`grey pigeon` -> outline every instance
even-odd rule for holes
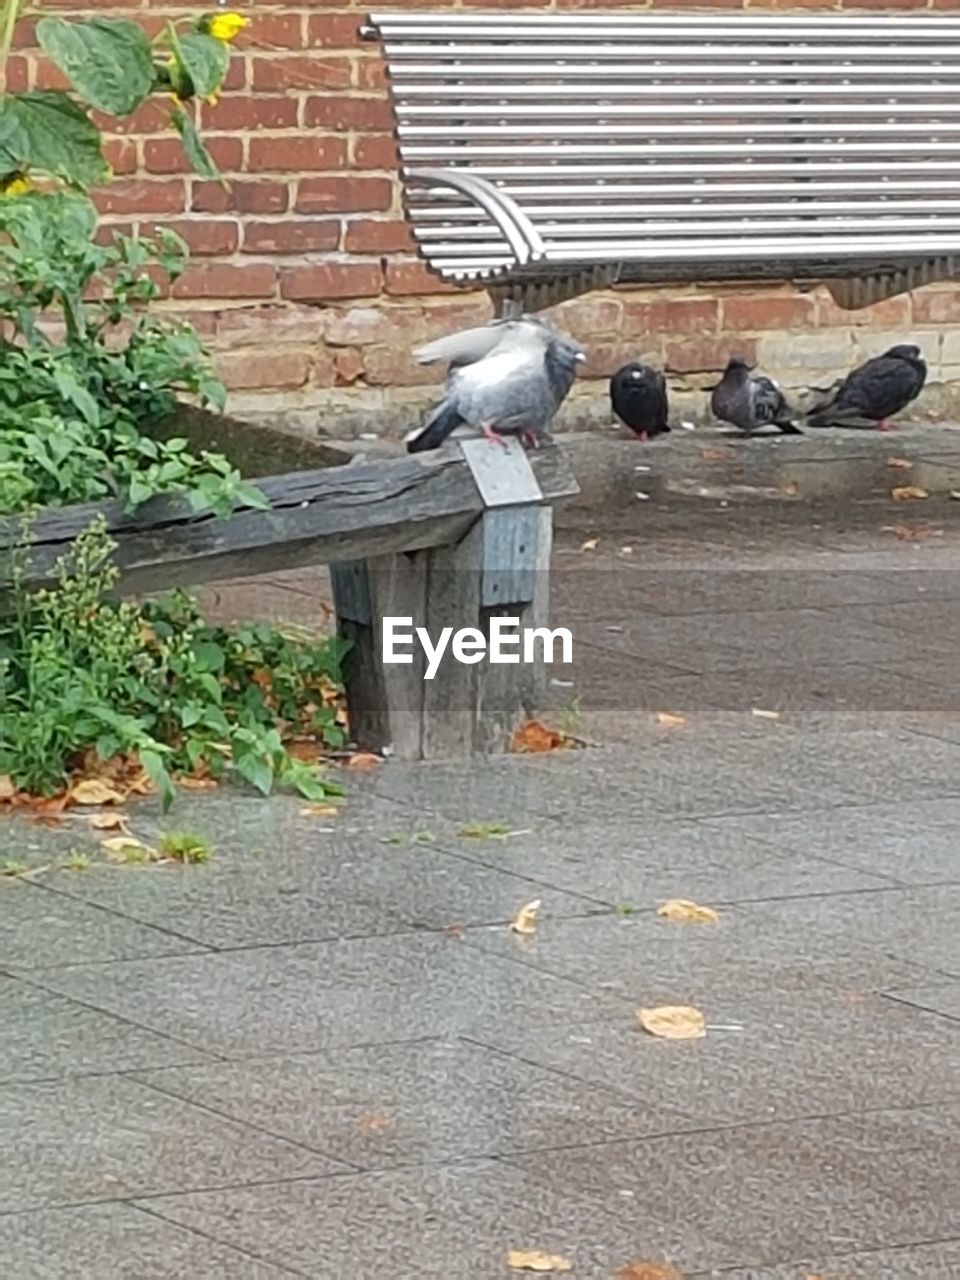
[[[782,434],[803,434],[793,421],[793,415],[780,389],[772,379],[753,373],[749,365],[740,357],[734,357],[729,360],[721,382],[713,390],[711,400],[712,413],[719,419],[737,426],[745,435],[752,435],[766,426],[775,426]]]
[[[643,441],[671,431],[668,422],[668,401],[665,378],[663,374],[640,362],[630,362],[618,370],[610,380],[611,407],[616,416]]]
[[[811,427],[841,427],[889,429],[889,419],[903,409],[918,396],[925,382],[927,370],[920,348],[914,345],[896,345],[882,355],[871,359],[852,371],[827,400],[814,407],[806,420]]]
[[[493,442],[513,433],[536,447],[573,385],[577,364],[586,358],[581,347],[540,321],[526,316],[519,320],[505,320],[440,339],[413,353],[419,362],[448,361],[449,369],[443,398],[424,424],[409,434],[406,441],[408,453],[436,449],[457,429],[464,426],[480,431]]]

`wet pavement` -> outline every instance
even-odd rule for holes
[[[132,829],[149,845],[162,830],[192,830],[215,844],[204,866],[60,866],[71,851],[96,849],[86,818],[72,815],[58,827],[3,823],[4,854],[38,870],[29,879],[0,878],[0,1261],[11,1280],[490,1280],[509,1275],[508,1251],[540,1251],[569,1260],[572,1277],[662,1280],[673,1275],[761,1280],[942,1280],[960,1275],[960,621],[960,503],[674,507],[563,532],[554,561],[555,624],[571,626],[575,661],[553,669],[551,717],[591,745],[554,754],[345,772],[348,800],[339,817],[308,816],[294,797],[264,801],[239,791],[183,795],[165,818],[150,801],[132,810]],[[208,591],[214,611],[322,623],[329,594],[323,573],[301,573]],[[637,1008],[693,1004],[707,1021],[703,1039],[662,1041],[640,1029]],[[681,924],[656,915],[667,898],[693,899],[717,910],[717,923]],[[508,927],[519,907],[542,900],[537,932],[522,937]]]

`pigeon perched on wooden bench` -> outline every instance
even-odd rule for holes
[[[794,416],[780,389],[772,379],[753,373],[749,365],[741,357],[731,357],[722,378],[712,392],[711,409],[716,417],[739,428],[744,434],[751,435],[768,426],[773,426],[784,434],[803,434],[793,420]]]
[[[449,368],[443,399],[423,424],[406,437],[408,453],[436,449],[454,432],[464,426],[481,431],[489,440],[502,442],[503,435],[518,434],[524,443],[537,447],[574,383],[578,363],[586,359],[582,347],[532,316],[514,320],[504,320],[439,339],[413,353],[420,364],[446,360]]]
[[[901,411],[918,396],[925,382],[927,370],[920,348],[914,345],[896,345],[882,355],[869,360],[854,370],[829,394],[829,398],[813,408],[806,419],[811,427],[846,427],[864,429],[892,429],[889,419]]]
[[[610,396],[613,413],[644,442],[670,430],[668,423],[668,399],[665,379],[662,373],[642,363],[634,361],[625,365],[614,374],[610,382]]]

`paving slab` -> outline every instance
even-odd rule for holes
[[[464,1033],[506,1021],[529,1026],[599,1015],[621,1016],[623,1005],[614,997],[593,991],[575,980],[552,976],[511,958],[486,954],[455,936],[425,935],[353,939],[317,944],[260,948],[143,964],[91,965],[49,971],[49,987],[122,1017],[138,1016],[143,1026],[229,1058]]]
[[[455,1276],[491,1280],[508,1274],[505,1263],[508,1250],[538,1250],[570,1259],[576,1279],[609,1280],[614,1269],[637,1257],[708,1259],[714,1254],[693,1220],[682,1230],[659,1223],[650,1213],[625,1214],[622,1203],[610,1206],[580,1190],[569,1195],[500,1162],[476,1162],[431,1169],[414,1169],[150,1200],[150,1208],[171,1221],[190,1227],[236,1247],[256,1252],[313,1280],[388,1277],[394,1280],[452,1280]]]
[[[128,1203],[0,1216],[0,1252],[7,1275],[18,1280],[159,1280],[263,1280],[281,1280],[296,1274],[174,1225]]]
[[[0,975],[0,1081],[25,1080],[74,1075],[127,1071],[139,1067],[209,1062],[209,1055],[152,1032],[24,981]]]
[[[722,1272],[723,1280],[808,1280],[814,1275],[820,1280],[954,1280],[960,1273],[960,1240],[909,1245],[893,1249],[883,1249],[817,1258],[811,1257],[781,1266],[756,1268],[736,1268]],[[718,1273],[697,1273],[703,1275]]]
[[[140,1076],[153,1086],[188,1101],[206,1102],[222,1114],[290,1139],[363,1169],[381,1169],[404,1164],[436,1162],[590,1143],[600,1139],[674,1131],[692,1124],[680,1112],[617,1094],[601,1086],[459,1039],[366,1047],[323,1054],[309,1054],[153,1072]],[[529,1035],[535,1044],[541,1036],[535,1031]]]
[[[123,1076],[7,1085],[0,1093],[0,1148],[5,1154],[0,1176],[0,1201],[5,1211],[82,1203],[272,1179],[342,1172],[347,1166],[292,1143],[227,1120],[200,1106],[190,1105]]]
[[[504,928],[470,930],[465,945],[503,956],[522,957],[525,963],[546,973],[561,974],[639,1005],[702,1004],[710,1017],[712,1001],[729,1001],[731,995],[774,990],[783,994],[876,991],[931,980],[931,970],[902,956],[892,956],[876,936],[846,937],[841,927],[826,935],[809,922],[807,909],[791,917],[791,907],[833,903],[834,897],[736,905],[723,910],[717,924],[695,926],[666,920],[647,910],[626,918],[610,915],[574,920],[556,920],[532,937],[519,937]],[[887,890],[846,895],[853,905]]]
[[[926,984],[902,987],[890,993],[891,998],[919,1008],[940,1014],[960,1024],[960,982],[935,981]]]
[[[681,1231],[686,1223],[720,1243],[707,1268],[698,1261],[689,1270],[769,1265],[808,1253],[844,1253],[955,1238],[960,1234],[960,1199],[955,1180],[943,1175],[960,1160],[960,1104],[956,1106],[875,1112],[863,1116],[748,1125],[717,1131],[607,1144],[568,1151],[508,1158],[561,1194],[574,1194],[578,1188],[597,1198],[612,1213],[628,1198],[640,1213]]]
[[[507,1027],[482,1040],[504,1052],[621,1092],[656,1110],[679,1111],[702,1127],[849,1113],[913,1103],[922,1105],[960,1101],[960,1023],[914,1008],[884,996],[851,990],[806,994],[731,993],[704,1006],[709,1033],[701,1040],[673,1044],[652,1038],[634,1021],[559,1025],[536,1037]]]

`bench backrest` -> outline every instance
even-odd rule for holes
[[[483,13],[413,12],[373,14],[369,31],[382,39],[389,68],[409,213],[422,254],[442,276],[465,283],[593,269],[614,278],[655,281],[744,276],[862,276],[877,271],[947,274],[960,247],[960,18],[820,15],[810,16]]]

